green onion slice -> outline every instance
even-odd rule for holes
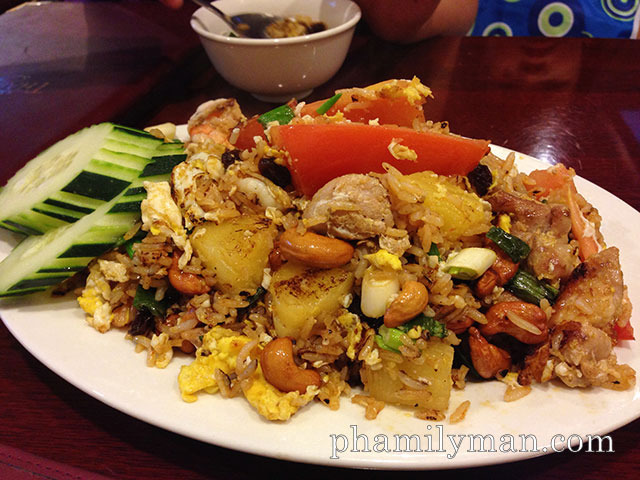
[[[530,254],[530,246],[525,242],[519,238],[508,233],[502,229],[494,226],[487,232],[486,236],[500,247],[513,261],[517,263],[525,259]]]
[[[441,257],[437,244],[436,244],[432,242],[430,246],[430,248],[427,254],[429,256],[437,256],[439,261],[440,259],[441,261]]]
[[[153,315],[157,317],[164,317],[168,306],[166,302],[158,301],[155,298],[156,288],[145,289],[139,284],[133,301],[133,305],[136,310],[140,310],[147,309]]]
[[[558,294],[557,289],[538,279],[529,273],[523,270],[518,270],[514,276],[505,286],[505,288],[519,298],[527,302],[539,305],[541,300],[546,298],[550,303],[554,302]]]
[[[316,113],[320,115],[322,115],[328,112],[333,105],[341,98],[342,94],[338,93],[330,98],[326,101],[319,107],[316,109]]]
[[[295,114],[292,108],[285,104],[278,107],[262,114],[258,118],[259,123],[265,128],[272,122],[277,122],[281,125],[286,125],[294,118]]]
[[[437,321],[433,318],[420,313],[418,317],[404,324],[394,328],[390,328],[383,325],[378,328],[378,333],[375,337],[375,341],[379,347],[390,351],[399,352],[399,349],[403,344],[400,337],[416,327],[420,327],[431,336],[442,338],[446,337],[448,334],[446,327],[443,323]]]

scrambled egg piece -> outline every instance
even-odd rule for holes
[[[111,261],[100,259],[99,258],[98,262],[100,270],[106,279],[106,280],[124,283],[128,281],[127,269],[125,265],[121,263],[115,261]]]
[[[225,151],[224,146],[216,144],[203,148],[196,146],[190,147],[192,151],[188,160],[177,165],[172,171],[171,178],[178,205],[184,210],[185,227],[190,229],[203,220],[217,221],[215,206],[224,204],[223,197],[214,182],[208,185],[206,193],[207,201],[207,207],[206,211],[199,203],[199,180],[219,180],[224,174],[225,169],[222,163],[221,158]]]
[[[260,367],[251,376],[252,382],[243,390],[246,398],[249,402],[258,412],[261,415],[269,420],[288,420],[298,409],[307,404],[318,394],[318,388],[314,386],[309,386],[304,394],[302,395],[296,391],[285,393],[277,389],[266,381]]]
[[[430,88],[421,83],[420,79],[418,77],[414,76],[411,81],[403,80],[390,80],[373,85],[367,88],[378,91],[382,97],[389,97],[394,98],[404,96],[412,105],[420,105],[429,97],[433,96]]]
[[[356,348],[362,337],[362,332],[363,328],[358,316],[350,312],[346,312],[338,317],[337,320],[347,331],[347,337],[348,345],[346,354],[351,360],[355,360],[356,352]]]
[[[413,162],[417,162],[417,153],[411,148],[401,144],[402,139],[398,138],[393,138],[388,146],[388,150],[395,159],[402,160],[407,160]]]
[[[163,332],[159,335],[153,334],[150,344],[151,348],[154,352],[153,361],[154,366],[158,368],[165,368],[171,361],[173,354],[173,348],[168,334]]]
[[[85,287],[81,295],[77,300],[80,306],[86,313],[86,319],[87,323],[97,330],[103,333],[109,330],[114,316],[109,301],[111,294],[111,288],[98,263],[95,263],[91,265]]]
[[[402,270],[402,263],[399,257],[383,249],[379,249],[376,253],[366,255],[363,257],[373,265],[380,269],[384,269],[387,268],[393,270],[398,271]]]
[[[190,402],[197,400],[196,393],[202,391],[213,394],[218,392],[218,387],[213,374],[217,368],[228,374],[235,371],[236,359],[240,351],[251,339],[244,335],[239,335],[228,329],[216,325],[203,338],[203,346],[198,350],[196,360],[189,365],[181,367],[178,380],[183,400]],[[243,388],[243,393],[251,405],[263,416],[269,420],[287,420],[301,407],[309,403],[318,392],[317,387],[309,387],[303,396],[297,392],[283,393],[267,382],[259,365]]]
[[[182,270],[191,258],[192,252],[192,248],[187,237],[187,233],[182,224],[182,215],[179,208],[173,200],[171,193],[171,188],[168,182],[164,181],[162,182],[144,182],[144,187],[147,192],[147,198],[141,202],[141,213],[143,225],[146,229],[155,235],[163,233],[171,236],[175,244],[184,251],[179,261],[179,266]]]
[[[509,215],[505,214],[501,214],[498,218],[498,226],[503,230],[508,233],[510,233],[511,223],[511,219]]]
[[[211,394],[217,393],[219,389],[214,376],[215,369],[219,369],[228,374],[235,371],[236,358],[243,346],[252,340],[248,336],[237,334],[231,330],[220,327],[214,327],[204,336],[202,346],[198,349],[196,359],[190,365],[182,366],[178,377],[178,381],[183,400],[189,402],[197,400],[195,393],[203,390]]]

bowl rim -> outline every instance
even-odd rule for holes
[[[297,44],[320,40],[334,36],[354,28],[360,19],[362,15],[360,7],[353,1],[347,0],[348,8],[353,9],[353,15],[345,22],[335,27],[320,32],[294,37],[269,39],[261,39],[234,37],[214,33],[205,29],[203,24],[197,17],[202,14],[209,15],[215,15],[202,6],[192,14],[190,22],[192,29],[200,36],[218,42],[236,45],[257,45],[261,46],[274,45],[286,45]]]

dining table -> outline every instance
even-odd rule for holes
[[[356,30],[345,61],[337,74],[302,100],[308,102],[331,97],[337,89],[369,85],[388,79],[417,77],[434,92],[424,106],[425,118],[448,122],[452,131],[466,137],[487,139],[496,144],[534,157],[549,165],[561,163],[576,170],[576,174],[610,192],[634,209],[640,211],[640,41],[629,39],[442,36],[408,44],[395,44],[379,39],[361,22]],[[56,2],[22,7],[33,9],[27,15],[22,8],[0,15],[0,111],[0,185],[38,152],[77,129],[107,120],[138,128],[169,122],[184,125],[202,102],[218,98],[236,98],[246,116],[256,115],[274,107],[227,83],[213,68],[188,21],[196,6],[187,5],[175,12],[153,1],[124,0],[117,2]],[[454,466],[430,472],[409,470],[394,472],[366,468],[352,469],[326,462],[320,465],[262,456],[204,442],[159,427],[114,408],[53,372],[0,324],[0,479],[222,479],[289,478],[314,479],[340,477],[373,479],[399,474],[404,478],[557,478],[598,478],[637,479],[640,474],[640,420],[636,419],[608,433],[614,445],[611,452],[564,451],[516,461],[461,468]],[[56,41],[71,42],[78,50],[68,55],[40,33],[56,32]],[[24,57],[32,37],[39,36],[40,56]],[[12,15],[39,28],[7,28],[17,24]],[[64,19],[64,28],[54,24],[56,15]]]

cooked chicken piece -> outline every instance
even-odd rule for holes
[[[619,250],[615,247],[611,247],[589,257],[574,270],[556,301],[553,314],[550,319],[550,325],[553,326],[571,321],[590,324],[604,330],[608,335],[612,334],[614,323],[630,313],[624,302],[625,289],[619,259]]]
[[[507,213],[510,214],[515,222],[523,224],[528,232],[541,229],[546,229],[550,226],[551,209],[549,205],[541,203],[499,190],[485,199],[491,204],[493,212]]]
[[[390,202],[387,191],[378,179],[369,175],[355,174],[349,174],[333,179],[316,192],[304,212],[303,216],[310,224],[310,228],[318,232],[349,240],[360,240],[383,234],[388,228],[393,226],[393,219]]]
[[[568,208],[560,204],[545,204],[502,191],[499,191],[487,198],[495,212],[510,214],[512,221],[511,233],[529,244],[531,251],[527,260],[528,265],[537,276],[553,281],[566,279],[570,274],[579,261],[574,249],[569,243],[568,235],[571,229],[571,223]]]
[[[192,142],[200,143],[209,140],[233,148],[229,142],[229,138],[233,130],[245,117],[235,99],[226,99],[222,98],[220,99],[207,101],[199,106],[188,122],[188,131]]]
[[[623,364],[618,364],[616,356],[612,351],[613,345],[612,339],[603,331],[587,323],[573,322],[567,322],[559,325],[552,331],[550,352],[553,369],[553,374],[570,387],[579,387],[596,386],[618,390],[625,390],[635,385],[635,372],[630,366]]]
[[[519,381],[523,384],[529,384],[532,380],[545,381],[556,377],[571,387],[599,386],[623,391],[635,384],[635,371],[627,365],[619,364],[613,351],[614,341],[612,337],[614,322],[628,320],[631,313],[629,303],[626,299],[618,251],[614,246],[591,256],[574,270],[556,301],[549,323],[551,328],[550,342],[541,346],[525,359],[525,368],[520,372]]]

